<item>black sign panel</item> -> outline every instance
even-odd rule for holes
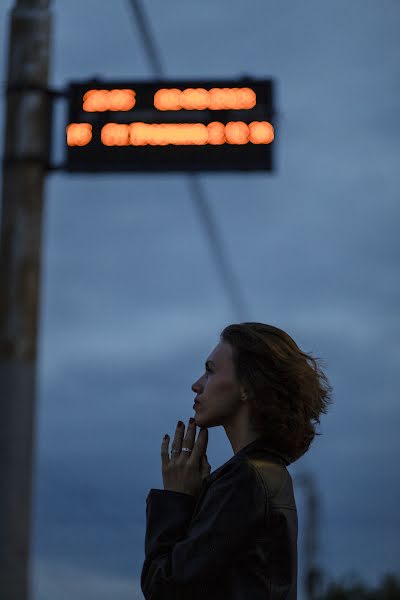
[[[257,80],[244,78],[236,80],[160,80],[149,82],[103,81],[96,79],[83,82],[70,82],[68,90],[68,122],[66,126],[66,170],[72,172],[118,172],[125,171],[154,172],[273,171],[272,152],[275,135],[273,96],[273,80]]]

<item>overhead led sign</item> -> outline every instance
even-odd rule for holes
[[[271,80],[255,81],[247,79],[236,81],[164,81],[140,83],[103,82],[96,80],[84,83],[71,83],[68,90],[69,108],[68,122],[65,129],[67,151],[66,170],[71,171],[103,172],[108,171],[139,171],[143,172],[272,170],[272,145],[275,135]]]

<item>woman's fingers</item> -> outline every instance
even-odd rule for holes
[[[168,448],[169,442],[169,437],[166,433],[162,441],[161,448],[161,452],[162,468],[166,467],[168,465],[169,461],[169,452]]]
[[[166,433],[162,441],[161,447],[162,469],[166,468],[169,464],[175,453],[172,455],[172,450],[177,450],[179,455],[183,446],[192,450],[190,454],[185,452],[185,454],[189,454],[188,458],[194,457],[194,461],[200,460],[203,454],[206,454],[206,452],[208,441],[208,428],[201,428],[197,440],[195,440],[196,432],[196,425],[193,418],[191,423],[189,419],[189,422],[185,437],[184,436],[184,424],[179,420],[176,429],[175,434],[171,449],[171,459],[169,456],[169,437]]]
[[[183,439],[182,447],[184,447],[188,448],[192,450],[195,444],[196,426],[194,419],[190,419],[189,422],[184,440]]]
[[[200,432],[198,436],[191,455],[194,461],[197,462],[206,451],[208,440],[208,428],[201,428]]]

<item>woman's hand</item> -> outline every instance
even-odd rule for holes
[[[201,487],[203,479],[210,474],[211,468],[206,456],[206,451],[208,440],[208,429],[202,427],[195,443],[196,427],[194,420],[189,424],[184,438],[184,433],[185,429],[184,424],[177,426],[174,439],[172,445],[172,450],[177,450],[177,452],[171,452],[171,460],[169,457],[168,444],[169,446],[169,437],[163,440],[161,448],[162,468],[163,485],[165,490],[175,491],[190,494],[197,498]],[[189,448],[193,452],[182,451],[182,448]]]

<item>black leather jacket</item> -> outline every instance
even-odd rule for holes
[[[298,528],[297,511],[291,477],[286,467],[290,462],[288,457],[271,450],[262,438],[258,438],[240,450],[229,460],[203,480],[202,487],[197,498],[188,494],[151,488],[146,500],[145,559],[141,574],[141,588],[146,600],[214,600],[297,600],[297,544]]]

